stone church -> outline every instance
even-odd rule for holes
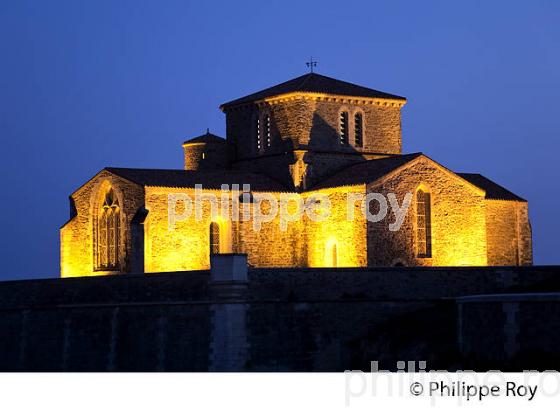
[[[70,196],[70,219],[61,229],[61,277],[127,273],[209,270],[211,253],[246,253],[249,266],[298,268],[315,267],[431,266],[532,265],[532,242],[527,201],[480,174],[456,173],[421,153],[402,154],[401,111],[406,102],[405,98],[317,74],[313,72],[221,105],[226,117],[226,139],[208,133],[183,142],[184,170],[107,168],[100,171]],[[328,195],[331,207],[328,217],[319,223],[306,218],[290,222],[283,230],[278,218],[265,222],[258,231],[248,221],[227,219],[212,213],[212,203],[203,204],[201,218],[190,217],[176,222],[173,229],[169,228],[169,195],[180,194],[195,195],[197,185],[206,193],[221,194],[224,186],[249,186],[249,203],[264,193],[277,197],[287,193],[307,200],[318,194]],[[348,194],[394,194],[400,204],[409,192],[412,200],[399,230],[388,229],[394,221],[391,212],[381,221],[372,222],[365,217],[359,202],[355,203],[354,219],[347,218]],[[222,201],[220,207],[232,208],[234,200]]]

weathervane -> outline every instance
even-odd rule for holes
[[[309,62],[306,62],[306,66],[309,67],[311,73],[313,73],[313,68],[317,66],[317,61],[314,61],[312,57],[311,57]]]

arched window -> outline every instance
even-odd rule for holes
[[[257,152],[259,152],[261,148],[261,132],[260,119],[258,114],[257,114],[254,120],[254,125],[255,129],[254,134],[255,132],[255,145]]]
[[[355,145],[357,147],[362,147],[363,145],[363,117],[361,113],[356,113],[354,117],[354,121]]]
[[[431,257],[432,250],[431,243],[431,194],[419,188],[416,195],[416,207],[417,229],[417,256],[423,258],[427,258]]]
[[[211,222],[209,228],[209,234],[210,254],[212,255],[219,254],[220,252],[220,229],[218,223],[214,222]]]
[[[110,189],[105,195],[103,203],[99,212],[98,220],[97,261],[97,268],[101,270],[119,270],[120,234],[120,210],[118,201],[112,189]]]
[[[343,145],[347,145],[348,143],[348,133],[349,129],[348,124],[348,112],[343,110],[340,114],[339,125],[339,134],[340,144]]]
[[[266,147],[270,147],[271,145],[271,123],[270,116],[269,114],[265,114],[263,118],[263,135],[264,133]]]

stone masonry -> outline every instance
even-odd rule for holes
[[[274,268],[408,266],[532,265],[532,242],[527,201],[479,174],[458,174],[420,153],[402,154],[401,111],[406,102],[405,98],[312,73],[224,104],[220,107],[226,115],[226,140],[209,132],[183,143],[185,170],[105,168],[71,194],[71,218],[61,229],[61,273],[62,277],[176,271],[209,270],[211,246],[220,253],[244,253],[251,268]],[[218,203],[204,202],[199,216],[193,213],[170,226],[170,215],[185,212],[187,204],[172,201],[177,195],[193,199],[200,186],[204,195],[221,196],[225,187],[229,189],[248,187],[247,198],[236,192]],[[366,195],[394,196],[399,205],[410,199],[401,227],[393,232],[390,228],[396,218],[390,209],[381,221],[367,220],[365,210],[376,215],[380,210],[376,201],[366,200]],[[286,196],[291,197],[290,212],[302,212],[304,217],[286,223],[277,215],[256,227],[252,222],[257,211],[265,215],[275,210],[271,197],[277,205]],[[102,219],[104,199],[108,192],[114,192],[117,202],[112,205],[119,220]],[[319,223],[305,216],[310,207],[327,203],[331,206]],[[235,220],[230,217],[242,198],[250,208],[250,220]],[[99,262],[108,249],[117,254],[116,262],[107,267]],[[418,192],[426,193],[429,203],[418,202]],[[363,201],[349,202],[349,196],[361,195]],[[430,252],[421,252],[424,243]],[[212,244],[211,230],[216,234]],[[319,194],[328,199],[316,199]]]

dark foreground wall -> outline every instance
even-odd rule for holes
[[[457,299],[458,345],[465,362],[483,364],[487,367],[500,368],[501,363],[506,363],[509,369],[523,369],[556,370],[560,369],[560,292],[534,292],[530,293],[518,293],[468,296]]]
[[[533,352],[533,369],[540,369],[536,352],[555,353],[558,330],[558,301],[552,300],[516,316],[520,321],[492,301],[475,305],[463,297],[470,295],[560,291],[559,267],[509,267],[505,268],[383,268],[361,269],[256,269],[229,277],[205,271],[123,276],[0,282],[0,370],[153,371],[262,370],[333,371],[370,368],[370,361],[379,361],[382,368],[394,369],[398,360],[426,361],[429,369],[483,369],[487,366],[509,369],[521,363],[514,358],[525,350]],[[488,358],[488,346],[478,342],[482,338],[488,340],[497,353]],[[543,365],[560,371],[560,364],[546,360]],[[540,347],[526,344],[536,336],[540,339]],[[540,317],[540,323],[531,327],[532,317]]]

